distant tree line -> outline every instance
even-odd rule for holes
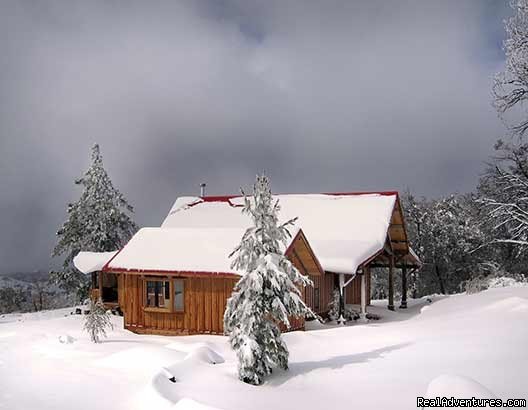
[[[474,287],[490,278],[509,276],[521,281],[527,279],[528,215],[528,143],[526,139],[528,128],[528,115],[526,104],[528,97],[528,0],[516,0],[511,3],[516,13],[505,22],[507,38],[504,44],[506,59],[505,70],[496,75],[493,87],[493,104],[506,127],[505,136],[494,145],[495,153],[489,160],[477,187],[472,193],[450,195],[435,199],[418,198],[408,191],[402,199],[411,245],[424,263],[422,269],[411,274],[409,281],[411,295],[415,297],[433,293],[452,293]],[[376,296],[383,297],[385,288],[384,275],[378,274],[374,288]]]
[[[48,280],[50,274],[42,272],[36,272],[34,273],[18,273],[0,276],[0,314],[16,312],[30,312],[71,306],[74,302],[74,298],[70,294]]]

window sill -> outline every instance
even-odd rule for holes
[[[146,312],[165,313],[183,314],[186,312],[183,310],[172,310],[169,308],[165,308],[147,307],[143,307],[143,310]]]
[[[145,307],[142,309],[146,312],[150,312],[165,313],[172,313],[172,311],[168,308],[147,307],[146,307]]]

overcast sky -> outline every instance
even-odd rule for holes
[[[198,195],[200,182],[207,181],[209,194],[237,193],[240,186],[249,186],[257,172],[267,171],[276,192],[308,192],[409,189],[419,195],[433,196],[473,190],[494,141],[504,130],[491,105],[491,77],[503,66],[503,19],[510,13],[504,0],[402,1],[228,1],[19,1],[0,1],[0,271],[47,269],[56,231],[66,217],[66,204],[81,194],[72,182],[89,166],[91,144],[99,142],[110,178],[136,208],[136,221],[143,226],[158,226],[177,195]]]

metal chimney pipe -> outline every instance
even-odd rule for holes
[[[200,196],[203,197],[205,196],[205,191],[206,183],[201,183],[200,186]]]

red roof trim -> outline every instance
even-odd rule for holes
[[[243,196],[241,195],[225,195],[223,196],[211,196],[199,197],[205,202],[227,202],[231,199]]]
[[[228,203],[230,206],[235,207],[240,207],[243,205],[235,205],[231,203],[231,199],[243,197],[244,196],[238,195],[228,195],[224,196],[211,196],[199,197],[200,200],[193,203],[187,205],[188,208],[194,207],[194,206],[208,202],[217,202]]]
[[[398,191],[359,191],[355,192],[333,192],[323,193],[324,195],[343,196],[365,195],[372,195],[391,196],[395,196],[393,195],[399,196]]]
[[[201,276],[227,276],[237,278],[241,276],[234,273],[228,272],[218,272],[196,271],[174,270],[167,270],[145,269],[135,269],[115,268],[111,268],[106,266],[102,269],[106,273],[120,273],[141,274],[164,275],[178,275]]]
[[[394,195],[399,196],[398,191],[358,191],[354,192],[325,192],[321,193],[322,195],[337,196],[343,196],[366,195],[373,195],[392,196]],[[231,199],[240,198],[244,195],[222,195],[220,196],[205,196],[199,198],[204,202],[230,202]],[[316,195],[316,193],[277,193],[276,195]],[[195,204],[189,205],[192,206],[196,205],[203,202],[196,202]]]
[[[112,261],[125,247],[128,243],[124,245],[124,246],[115,253],[109,261],[107,261],[101,270],[101,272],[106,272],[108,267],[108,266]]]

